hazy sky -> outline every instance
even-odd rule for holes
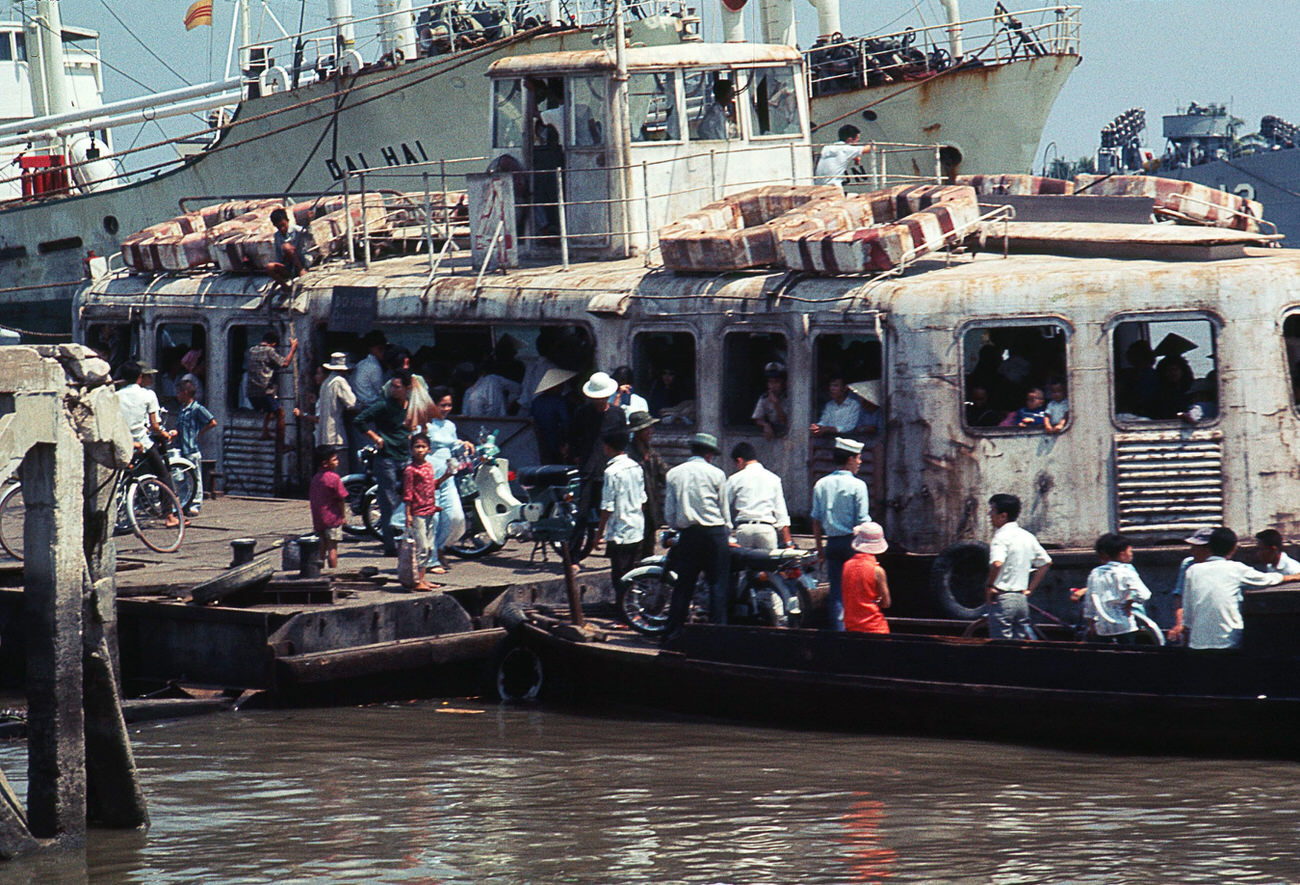
[[[1300,77],[1297,73],[1300,39],[1300,0],[1082,0],[1082,62],[1066,84],[1045,129],[1043,146],[1054,140],[1063,156],[1072,159],[1095,151],[1101,126],[1133,105],[1147,108],[1149,143],[1159,152],[1163,147],[1159,117],[1189,102],[1224,102],[1254,130],[1263,114],[1272,113],[1300,124]],[[186,32],[181,22],[190,0],[61,0],[64,22],[99,29],[104,60],[121,71],[106,70],[107,100],[136,96],[143,91],[126,74],[160,91],[222,74],[234,2],[215,0],[217,26]],[[841,0],[844,32],[854,34],[897,30],[922,18],[929,25],[943,21],[938,0]],[[816,31],[816,12],[806,0],[795,0],[801,42],[810,43]],[[302,5],[294,0],[270,0],[269,9],[293,31]],[[327,0],[306,0],[306,26],[324,23]],[[962,13],[967,17],[990,15],[994,0],[963,0]],[[185,79],[170,72],[141,46],[142,41]],[[358,16],[373,8],[373,1],[353,0]],[[134,129],[117,137],[119,149],[135,135]],[[271,25],[260,12],[253,15],[271,34]],[[1029,8],[1031,3],[1007,2],[1011,10]],[[140,43],[113,16],[113,12],[133,30]],[[751,0],[748,16],[752,25],[757,0]],[[156,140],[157,129],[143,133],[144,140]],[[713,18],[709,4],[697,3],[706,10],[706,22]],[[358,35],[369,34],[374,26],[362,26]],[[6,0],[0,0],[0,15],[6,11]]]

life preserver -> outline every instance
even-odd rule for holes
[[[719,272],[779,263],[780,256],[771,222],[792,210],[812,203],[844,197],[839,185],[803,186],[778,186],[754,188],[711,203],[659,229],[659,243],[664,265],[673,270],[693,272]]]
[[[940,615],[963,620],[973,620],[983,616],[986,599],[985,592],[989,567],[988,561],[989,549],[986,543],[974,541],[960,541],[949,546],[936,556],[931,568],[930,583],[931,599]]]
[[[1194,182],[1150,176],[1103,176],[1082,174],[1075,177],[1075,192],[1081,196],[1146,196],[1154,199],[1155,215],[1182,222],[1258,233],[1263,207],[1259,202]]]
[[[886,271],[896,268],[902,260],[958,244],[978,227],[980,211],[974,189],[965,186],[925,185],[901,186],[856,197],[820,203],[806,211],[790,213],[774,225],[785,265],[790,269],[819,274],[847,274]]]
[[[1003,174],[1001,175],[961,175],[956,177],[956,184],[973,187],[977,195],[1011,195],[1015,196],[1036,195],[1071,195],[1074,191],[1074,184],[1070,181],[1045,177],[1020,174]]]

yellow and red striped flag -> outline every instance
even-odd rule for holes
[[[184,18],[185,27],[187,31],[202,25],[212,26],[213,6],[212,0],[196,0],[188,9]]]

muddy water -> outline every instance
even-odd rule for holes
[[[147,834],[94,831],[87,848],[0,865],[0,883],[663,883],[990,883],[1300,883],[1300,767],[1289,763],[1107,757],[980,743],[797,732],[680,720],[591,717],[547,710],[435,702],[342,710],[241,713],[139,727],[132,732],[154,822]],[[25,747],[0,746],[0,764],[23,793]]]

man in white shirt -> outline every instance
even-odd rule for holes
[[[840,141],[824,146],[815,169],[815,184],[819,185],[832,184],[843,185],[846,174],[849,168],[859,161],[862,156],[872,150],[871,145],[860,145],[860,131],[855,125],[847,124],[840,127],[836,133]]]
[[[123,385],[116,393],[124,421],[133,439],[134,448],[148,465],[150,470],[170,489],[174,492],[170,470],[154,442],[153,436],[167,437],[171,436],[160,424],[160,405],[155,392],[151,389],[152,377],[157,371],[146,364],[128,361],[119,368],[117,377]],[[165,519],[166,526],[178,525],[179,517],[170,510]]]
[[[329,374],[321,386],[317,402],[317,421],[315,433],[315,444],[339,447],[347,445],[347,421],[345,417],[345,411],[357,407],[357,398],[345,376],[348,369],[345,352],[333,352],[330,361],[322,365]]]
[[[1031,639],[1035,637],[1030,622],[1027,598],[1040,584],[1053,562],[1033,534],[1020,527],[1016,522],[1022,508],[1018,496],[1007,494],[995,494],[990,499],[990,520],[995,529],[989,552],[990,566],[986,590],[989,606],[989,636],[994,639]]]
[[[670,641],[686,622],[698,577],[702,570],[710,586],[710,620],[716,624],[727,624],[727,596],[729,573],[729,537],[731,518],[725,490],[725,474],[709,461],[721,452],[716,437],[707,433],[695,433],[690,444],[692,458],[668,471],[664,510],[666,524],[679,531],[679,541],[669,550],[669,563],[677,573],[664,642]]]
[[[1254,535],[1257,541],[1256,556],[1261,565],[1261,570],[1267,573],[1275,572],[1284,575],[1291,575],[1300,574],[1300,563],[1286,554],[1283,549],[1284,544],[1282,537],[1276,529],[1266,529]]]
[[[489,368],[465,392],[462,404],[462,414],[469,416],[499,418],[508,417],[512,404],[517,404],[522,385],[508,379]],[[468,366],[471,373],[474,367]]]
[[[645,530],[643,507],[647,499],[642,468],[625,453],[630,439],[625,431],[605,435],[602,440],[607,461],[601,495],[600,516],[597,544],[604,542],[609,559],[613,586],[617,587],[622,578],[636,564]]]
[[[831,378],[828,385],[829,400],[824,407],[817,423],[811,425],[811,434],[815,436],[846,436],[857,429],[861,421],[861,403],[859,399],[849,396],[850,390],[843,377],[836,375]]]
[[[781,543],[788,547],[791,543],[790,522],[781,479],[758,462],[756,448],[748,442],[741,442],[732,449],[730,455],[737,469],[726,481],[725,489],[729,508],[735,528],[734,537],[738,546],[769,551],[777,547],[779,534]]]
[[[1262,588],[1300,581],[1300,574],[1286,575],[1260,572],[1242,563],[1229,560],[1237,549],[1237,535],[1225,526],[1213,529],[1208,546],[1211,556],[1204,562],[1192,564],[1186,572],[1182,605],[1177,622],[1182,628],[1171,631],[1171,637],[1176,638],[1183,632],[1187,633],[1189,647],[1193,649],[1230,649],[1240,646],[1243,626],[1240,609],[1243,591]]]

